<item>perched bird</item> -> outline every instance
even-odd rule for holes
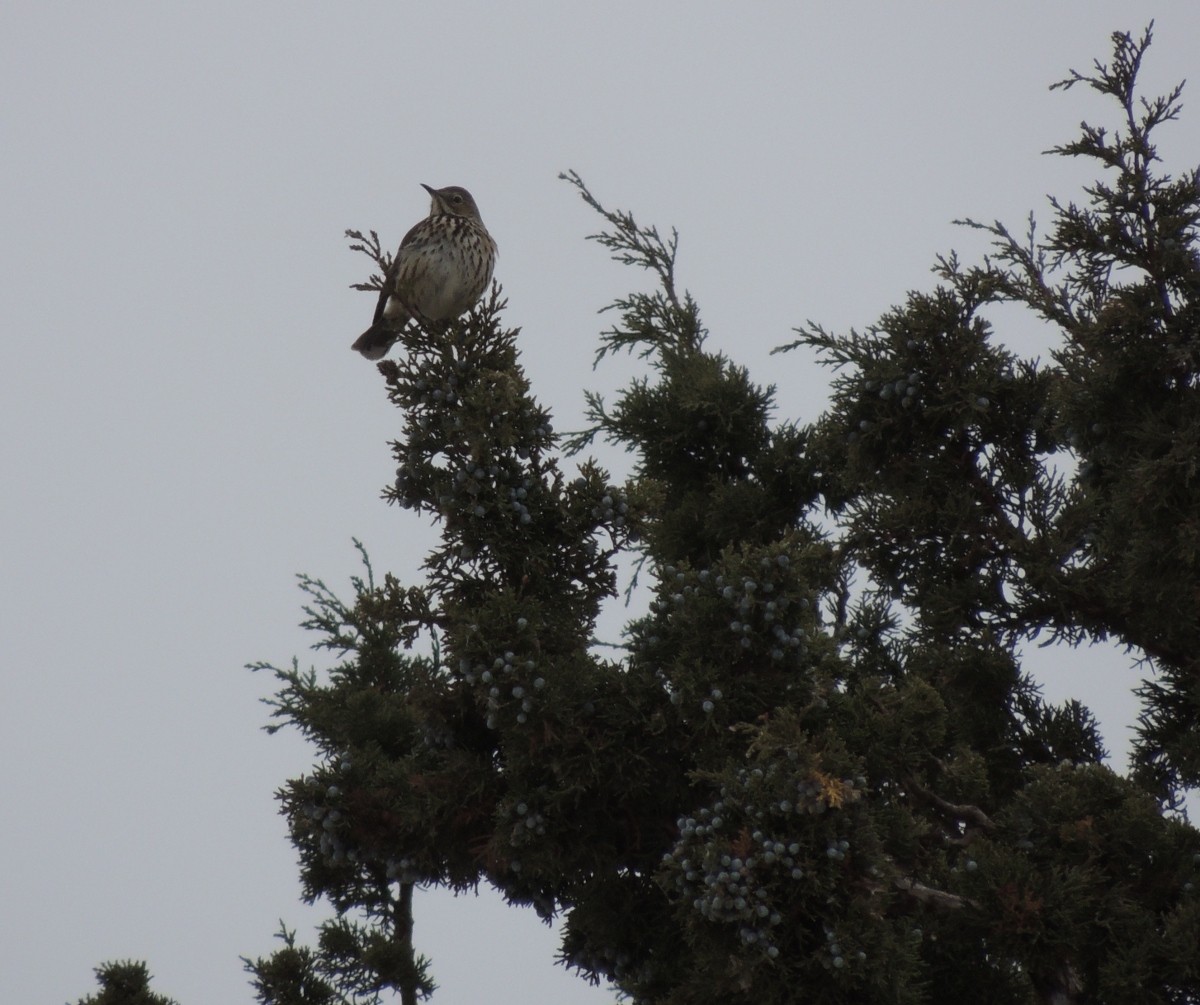
[[[384,280],[372,324],[351,346],[369,360],[382,359],[410,319],[419,323],[454,319],[469,309],[483,294],[491,280],[498,248],[484,225],[473,197],[463,188],[454,186],[438,189],[422,184],[433,198],[429,215],[407,231]]]

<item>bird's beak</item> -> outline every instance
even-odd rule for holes
[[[420,183],[423,188],[432,196],[436,198],[436,190],[424,183]]]

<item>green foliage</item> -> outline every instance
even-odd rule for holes
[[[131,961],[114,961],[103,964],[94,971],[100,987],[98,992],[79,999],[77,1005],[178,1005],[173,999],[157,994],[150,990],[151,975],[144,963]]]
[[[405,335],[401,358],[379,366],[403,423],[388,501],[434,519],[441,534],[415,587],[365,571],[345,605],[322,582],[302,577],[309,626],[338,661],[325,671],[278,668],[273,729],[293,724],[314,743],[318,762],[280,792],[309,900],[325,899],[336,912],[313,951],[293,945],[248,964],[261,1003],[377,1002],[394,991],[408,1004],[433,992],[427,962],[414,951],[411,894],[415,883],[465,890],[486,881],[514,904],[565,919],[561,960],[589,979],[609,981],[636,1003],[877,1003],[1188,1002],[1200,994],[1200,835],[1171,809],[1200,775],[1196,540],[1200,534],[1198,175],[1161,175],[1151,133],[1178,113],[1178,93],[1142,103],[1134,85],[1149,37],[1114,36],[1114,62],[1062,84],[1086,83],[1118,100],[1122,127],[1112,136],[1094,126],[1056,153],[1096,159],[1105,173],[1083,207],[1055,202],[1050,235],[1019,240],[994,223],[994,255],[977,267],[942,257],[934,291],[914,294],[866,331],[835,334],[813,325],[797,333],[835,372],[830,410],[810,429],[774,419],[774,391],[706,345],[697,302],[675,288],[676,241],[600,205],[574,173],[566,178],[607,223],[596,239],[620,261],[648,270],[657,288],[620,299],[598,357],[629,351],[648,366],[611,404],[589,395],[589,429],[563,440],[530,392],[498,295],[458,322]],[[1117,639],[1153,667],[1131,777],[1110,770],[1094,719],[1082,704],[1048,705],[1019,664],[1020,645],[1036,640]],[[649,601],[616,654],[602,655],[592,631],[626,554],[649,574]],[[1003,302],[1021,305],[1052,326],[1062,340],[1047,365],[1020,358],[998,343],[987,310]],[[630,452],[633,474],[623,486],[589,460],[566,472],[560,449],[577,454],[598,436]]]
[[[267,957],[253,961],[243,958],[247,972],[252,973],[252,984],[257,1002],[278,1005],[340,1005],[345,1001],[325,975],[332,975],[332,961],[337,955],[336,951],[328,952],[329,962],[310,949],[296,946],[294,934],[281,925],[278,936],[284,943],[284,948]],[[322,949],[328,945],[322,938]]]
[[[1120,102],[1122,125],[1114,134],[1084,123],[1080,138],[1051,152],[1095,160],[1106,176],[1088,188],[1086,206],[1052,200],[1055,220],[1047,237],[1039,239],[1031,217],[1028,235],[1018,240],[1002,225],[964,221],[994,237],[993,258],[967,269],[953,255],[938,262],[942,284],[933,294],[916,294],[865,334],[832,335],[817,327],[800,332],[802,340],[844,371],[835,381],[834,408],[820,421],[815,449],[828,472],[825,497],[846,520],[858,559],[931,630],[946,634],[989,627],[1009,639],[1049,632],[1069,640],[1113,638],[1144,654],[1158,676],[1146,685],[1137,770],[1162,798],[1172,800],[1179,787],[1200,784],[1197,584],[1200,532],[1197,479],[1200,450],[1200,261],[1197,256],[1200,179],[1195,169],[1175,178],[1160,171],[1154,131],[1178,115],[1180,87],[1164,97],[1142,100],[1135,92],[1136,73],[1151,36],[1115,35],[1113,64],[1096,64],[1094,76],[1074,73],[1057,87],[1086,84]],[[1057,330],[1062,340],[1047,369],[1017,358],[996,345],[984,309],[1004,301],[1021,305]],[[1064,455],[1076,463],[1072,478],[1062,475]]]

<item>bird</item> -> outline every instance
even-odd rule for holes
[[[491,281],[498,247],[483,223],[476,202],[466,189],[456,185],[438,189],[421,183],[432,198],[429,215],[413,226],[404,237],[385,277],[371,325],[351,346],[369,360],[382,359],[411,320],[422,323],[453,320],[477,303]]]

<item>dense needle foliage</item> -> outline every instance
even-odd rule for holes
[[[513,904],[564,919],[562,962],[642,1003],[1115,1003],[1200,1001],[1200,836],[1179,811],[1183,790],[1200,782],[1200,271],[1198,174],[1164,174],[1153,137],[1179,110],[1179,92],[1144,101],[1135,91],[1146,36],[1115,35],[1112,60],[1057,86],[1087,85],[1113,98],[1117,128],[1090,127],[1053,153],[1094,161],[1100,178],[1078,202],[1054,202],[1047,234],[978,224],[995,242],[983,264],[940,259],[935,289],[916,293],[863,332],[800,328],[797,342],[834,369],[830,409],[811,427],[775,419],[773,390],[707,344],[697,303],[676,284],[675,239],[601,206],[574,173],[566,178],[605,221],[595,240],[655,283],[616,302],[599,356],[629,351],[645,369],[612,403],[589,396],[590,429],[563,438],[532,394],[498,295],[444,330],[411,330],[381,372],[402,420],[388,500],[437,524],[441,536],[415,586],[365,570],[349,603],[307,577],[307,623],[336,661],[329,669],[277,668],[276,727],[298,726],[319,753],[313,769],[281,790],[307,897],[335,910],[312,950],[295,944],[247,965],[263,1005],[419,1000],[435,988],[412,915],[413,885],[494,886]],[[1023,643],[1107,640],[1129,647],[1146,680],[1135,761],[1127,775],[1108,764],[1093,716],[1078,702],[1048,705],[1019,663]],[[617,651],[596,646],[592,631],[623,554],[634,557],[650,595]],[[1058,343],[1045,363],[1014,356],[988,320],[992,305],[1018,304],[1049,325]],[[598,436],[629,451],[631,474],[622,484],[581,456]],[[377,239],[354,235],[361,249],[386,268]]]
[[[314,953],[288,946],[294,979],[317,989],[306,998],[275,959],[252,963],[263,1003],[371,999],[390,988],[411,1002],[434,986],[412,943],[411,886],[492,884],[513,903],[565,919],[562,960],[643,1003],[1191,1001],[1200,993],[1200,837],[1176,811],[1182,788],[1200,782],[1197,549],[1200,538],[1200,276],[1197,175],[1164,175],[1151,135],[1179,112],[1178,93],[1142,102],[1134,83],[1149,37],[1116,36],[1112,62],[1066,80],[1111,94],[1122,115],[1114,133],[1090,126],[1055,153],[1098,161],[1101,177],[1081,203],[1055,203],[1048,235],[989,226],[994,254],[979,266],[942,258],[933,291],[914,294],[864,332],[801,328],[797,341],[835,368],[830,409],[810,428],[774,419],[773,392],[707,343],[697,304],[674,277],[676,241],[600,205],[574,173],[566,178],[606,222],[595,238],[619,260],[649,271],[655,287],[618,300],[599,355],[630,351],[646,368],[612,403],[589,397],[590,429],[564,440],[532,395],[497,297],[446,330],[409,332],[399,358],[379,367],[403,419],[389,501],[435,519],[442,535],[415,587],[367,572],[349,605],[307,578],[309,624],[341,661],[328,671],[279,670],[278,718],[305,731],[321,754],[314,770],[282,791],[308,895],[337,909]],[[1127,777],[1108,766],[1094,720],[1082,704],[1048,705],[1018,664],[1020,644],[1112,638],[1143,658],[1148,674],[1135,766]],[[652,596],[616,653],[596,647],[592,630],[623,551],[638,556]],[[1006,350],[987,320],[990,304],[1022,304],[1058,333],[1052,359],[1040,364]],[[624,485],[590,462],[567,463],[597,436],[626,448],[633,461]]]

